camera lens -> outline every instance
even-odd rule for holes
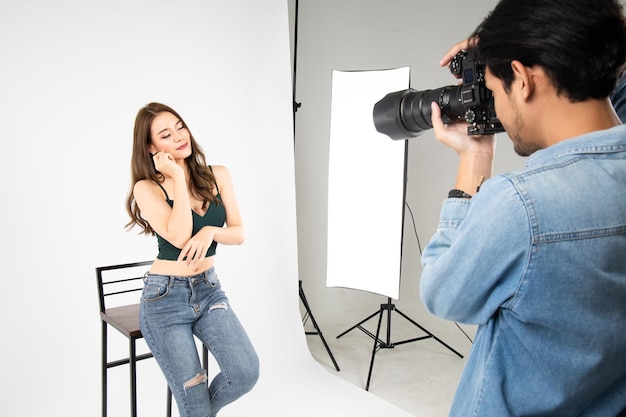
[[[420,91],[409,94],[404,100],[401,108],[402,112],[402,116],[407,128],[412,131],[419,131],[432,128],[432,121],[431,102],[435,102],[439,105],[444,123],[449,123],[462,120],[465,112],[461,99],[461,94],[462,86],[448,86],[437,89]]]
[[[373,119],[375,127],[377,131],[386,135],[395,140],[403,140],[409,138],[418,136],[422,131],[421,129],[415,130],[409,130],[404,122],[401,108],[406,97],[411,94],[415,93],[416,90],[408,89],[389,93],[375,104],[373,110]]]
[[[462,86],[448,86],[437,89],[420,91],[411,89],[390,93],[374,105],[374,123],[378,131],[385,134],[393,139],[405,139],[418,136],[425,130],[432,128],[431,113],[431,102],[437,102],[442,111],[442,119],[445,124],[463,120],[465,112],[461,99]]]

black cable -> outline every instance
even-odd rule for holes
[[[415,235],[417,240],[420,257],[422,254],[422,250],[420,241],[419,236],[417,232],[414,216],[409,204],[405,201],[406,208],[407,208],[411,216],[414,232]],[[453,322],[457,327],[466,337],[473,345],[473,341],[469,336],[460,326],[457,322]]]
[[[473,344],[473,340],[467,334],[460,326],[457,322],[454,322],[455,324],[458,328],[466,337],[470,342],[471,343]]]
[[[414,232],[414,233],[416,237],[420,256],[422,255],[422,250],[420,241],[419,236],[417,232],[414,215],[408,203],[405,200],[405,204],[411,216]]]

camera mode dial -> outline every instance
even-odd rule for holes
[[[465,121],[471,124],[473,124],[474,123],[476,119],[476,115],[473,109],[467,109],[467,110],[465,113]]]

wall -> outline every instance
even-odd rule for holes
[[[425,0],[390,0],[385,2],[373,0],[319,0],[299,2],[296,86],[296,101],[303,103],[296,114],[296,167],[299,269],[308,300],[319,323],[344,321],[347,327],[376,309],[384,298],[378,295],[349,289],[325,288],[326,265],[328,158],[330,124],[331,78],[332,70],[372,70],[411,66],[411,87],[420,90],[436,88],[457,83],[446,68],[440,68],[438,62],[453,44],[467,37],[495,4],[497,0],[482,0],[471,2],[452,0],[429,2]],[[431,130],[421,136],[410,140],[408,160],[407,201],[415,218],[416,237],[409,211],[405,214],[400,304],[403,310],[426,314],[418,298],[420,246],[424,247],[436,229],[440,206],[449,189],[453,188],[456,172],[456,154],[435,140]],[[525,160],[515,155],[505,134],[499,134],[495,171],[500,172],[522,166]],[[372,224],[363,224],[364,236],[372,241],[372,253],[364,253],[364,262],[375,262],[376,256],[374,249],[378,244],[396,244],[376,241],[376,229],[385,226],[373,219]],[[359,158],[359,149],[354,149],[354,157]]]
[[[43,1],[0,2],[0,116],[2,198],[4,203],[1,218],[3,289],[0,293],[0,321],[3,391],[0,415],[96,416],[100,414],[100,327],[94,267],[155,257],[156,241],[123,230],[127,219],[123,204],[129,187],[129,166],[134,116],[140,107],[153,100],[170,104],[184,116],[211,163],[227,165],[232,173],[248,237],[244,246],[220,247],[216,265],[224,287],[258,351],[261,361],[261,378],[256,388],[243,399],[222,411],[224,417],[280,408],[289,415],[406,415],[395,408],[325,372],[308,354],[298,310],[295,193],[287,2],[282,0],[180,1],[149,0],[94,2],[73,0]],[[160,415],[165,412],[165,383],[153,360],[139,364],[140,415]],[[128,415],[127,368],[111,372],[110,416]],[[124,354],[126,340],[112,337],[113,353]],[[306,401],[321,397],[329,402]]]

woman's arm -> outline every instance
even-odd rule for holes
[[[244,243],[245,237],[241,215],[238,206],[231,177],[227,168],[223,166],[213,166],[213,170],[220,192],[222,202],[226,212],[226,223],[225,227],[207,226],[204,227],[190,239],[182,249],[181,253],[178,259],[180,263],[186,256],[188,265],[192,265],[204,257],[204,255],[213,241],[227,245],[238,245]]]
[[[241,216],[235,194],[233,183],[230,173],[226,167],[222,166],[213,166],[214,171],[219,188],[222,200],[226,210],[226,227],[220,228],[215,232],[214,240],[221,244],[232,245],[238,245],[243,243],[245,239],[245,235]]]
[[[155,182],[148,180],[138,181],[135,185],[133,191],[135,199],[143,217],[159,235],[176,247],[181,248],[186,244],[191,236],[193,224],[190,202],[188,196],[186,178],[183,168],[168,158],[168,154],[158,153],[154,158],[158,170],[172,180],[173,188],[170,197],[174,202],[173,208],[166,203],[163,191]]]

